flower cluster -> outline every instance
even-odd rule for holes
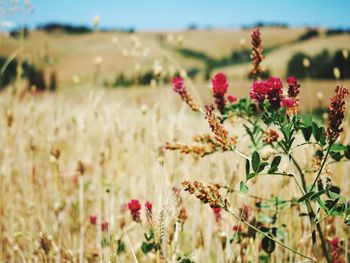
[[[139,222],[141,221],[140,216],[141,205],[138,199],[132,199],[128,204],[128,208],[132,217],[134,221]]]
[[[259,77],[264,71],[260,64],[264,58],[263,53],[262,55],[263,50],[262,43],[261,33],[259,29],[255,29],[251,34],[251,36],[252,42],[251,40],[252,45],[251,56],[253,67],[251,71],[251,74],[254,76]]]
[[[266,100],[268,100],[272,109],[278,109],[282,107],[286,108],[289,115],[296,113],[299,100],[300,86],[297,81],[296,77],[290,76],[287,81],[289,86],[288,93],[287,97],[283,95],[283,85],[281,79],[277,77],[269,77],[267,81],[255,81],[252,86],[250,92],[250,97],[258,103],[261,104]]]
[[[229,205],[227,199],[223,199],[219,191],[220,186],[216,185],[212,186],[211,185],[205,186],[200,182],[196,181],[193,184],[188,181],[183,181],[182,184],[184,188],[184,190],[190,192],[188,193],[193,194],[205,204],[210,204],[208,205],[212,208],[224,208],[226,209]]]
[[[223,73],[217,73],[212,80],[213,90],[213,94],[215,99],[215,103],[217,107],[217,108],[222,114],[224,112],[226,103],[225,95],[227,91],[228,85],[226,77]]]
[[[200,109],[199,105],[196,103],[186,88],[184,84],[184,81],[182,77],[175,77],[172,81],[173,86],[173,90],[180,95],[182,100],[187,103],[190,108],[194,111],[199,111]]]
[[[211,106],[205,106],[205,117],[207,120],[212,131],[215,135],[215,139],[217,143],[221,146],[222,149],[227,150],[231,149],[235,145],[237,141],[235,137],[230,137],[227,130],[223,127],[220,121],[216,115],[213,113],[214,109],[213,105],[209,105]]]
[[[345,99],[349,94],[348,90],[344,87],[342,86],[338,86],[335,90],[336,94],[332,99],[331,97],[331,102],[329,106],[329,113],[328,124],[327,133],[328,139],[330,144],[332,144],[336,141],[340,134],[343,130],[341,127],[343,119],[344,119],[345,103]]]

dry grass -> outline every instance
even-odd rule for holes
[[[154,215],[162,214],[165,234],[162,247],[165,257],[169,260],[173,258],[174,243],[171,238],[174,230],[175,215],[179,209],[171,187],[180,187],[180,182],[185,179],[228,184],[237,189],[239,181],[244,177],[244,160],[232,153],[218,154],[201,159],[188,157],[173,153],[164,153],[159,149],[167,141],[180,141],[185,142],[195,134],[208,132],[209,128],[202,117],[189,111],[185,108],[176,106],[179,102],[170,90],[153,90],[160,93],[162,98],[135,92],[128,92],[78,89],[74,91],[63,91],[56,94],[45,94],[34,97],[27,97],[21,101],[12,98],[9,91],[1,95],[0,123],[3,128],[0,132],[1,188],[0,208],[1,228],[0,257],[5,262],[17,262],[53,260],[59,262],[65,259],[77,262],[81,248],[85,258],[93,259],[93,255],[99,255],[104,262],[113,257],[118,262],[132,262],[135,256],[140,262],[153,262],[154,256],[144,256],[140,250],[143,235],[150,227],[143,208],[142,214],[143,224],[136,224],[124,207],[130,198],[137,198],[143,203],[150,200],[155,206]],[[238,223],[224,213],[220,224],[216,223],[212,210],[182,193],[183,205],[187,210],[188,218],[179,234],[176,251],[182,254],[189,253],[196,262],[221,262],[237,256],[244,262],[256,262],[259,255],[259,239],[238,245],[228,245],[230,249],[222,250],[220,241],[223,231],[229,238],[233,237],[232,226]],[[305,254],[312,255],[311,237],[306,235],[309,222],[305,219],[294,217],[299,212],[295,207],[281,212],[277,224],[285,223],[287,235],[285,242]],[[277,193],[283,198],[288,199],[294,196],[297,190],[289,179],[264,177],[253,182],[250,186],[250,194],[267,198]],[[337,171],[333,180],[342,186],[343,193],[349,194],[348,174],[349,166],[344,163],[333,168]],[[236,212],[244,205],[254,206],[255,200],[237,193],[227,195]],[[125,253],[117,256],[115,243],[101,248],[101,239],[108,236],[123,239],[127,246]],[[89,214],[96,214],[100,223],[102,218],[109,221],[109,231],[104,232],[89,223]],[[312,159],[306,146],[297,153],[303,166]],[[289,256],[293,259],[293,255],[278,247],[273,257],[276,262]],[[335,220],[336,234],[346,238],[343,222]],[[239,137],[238,147],[243,152],[247,151],[248,137]],[[80,178],[77,172],[79,161],[87,168]],[[242,132],[242,126],[231,127],[231,132],[239,136]],[[12,115],[13,123],[9,128],[8,121]],[[259,211],[254,209],[251,216],[257,216]],[[54,157],[57,150],[61,151],[59,157]],[[48,242],[47,254],[43,249]],[[248,247],[243,252],[241,247]]]

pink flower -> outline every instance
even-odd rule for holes
[[[101,227],[102,231],[107,231],[108,230],[108,226],[109,224],[107,220],[105,220],[101,223]]]
[[[237,101],[237,97],[233,96],[234,95],[229,95],[227,98],[230,103],[235,103]]]
[[[258,102],[259,103],[263,103],[266,97],[267,92],[266,83],[262,81],[255,81],[250,91],[250,95],[251,99],[252,99]]]
[[[139,201],[140,200],[135,199],[131,199],[131,200],[128,204],[128,208],[131,214],[134,221],[139,222],[140,220],[140,215],[141,205]]]
[[[184,83],[184,79],[181,77],[175,77],[172,81],[173,86],[173,90],[178,93],[184,90],[185,88]]]
[[[227,91],[228,85],[227,80],[225,74],[220,72],[221,73],[217,73],[212,80],[213,87],[213,91],[215,95],[219,95],[224,96]]]
[[[90,215],[90,222],[92,225],[96,225],[97,220],[97,216],[94,214],[92,215]]]
[[[212,208],[213,214],[214,212],[216,222],[219,222],[221,219],[221,208],[217,207],[219,208]]]

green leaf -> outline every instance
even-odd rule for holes
[[[265,167],[269,165],[270,164],[266,162],[262,162],[261,164],[260,162],[260,165],[258,169],[258,172],[256,173],[259,173],[264,170]]]
[[[312,195],[311,195],[309,199],[312,200],[316,199],[317,198],[323,194],[326,193],[326,190],[322,190],[318,192]]]
[[[312,116],[311,115],[307,115],[305,116],[304,117],[304,123],[305,127],[307,127],[311,126],[312,122]]]
[[[250,171],[250,162],[247,158],[246,163],[246,167],[245,165],[246,172],[246,176],[249,175]]]
[[[256,151],[255,151],[252,156],[252,167],[255,173],[256,171],[256,174],[258,170],[260,165],[260,157],[258,152]]]
[[[306,193],[305,195],[298,199],[298,203],[300,203],[310,198],[314,193],[313,191]]]
[[[240,184],[240,191],[243,193],[248,193],[249,190],[247,186],[244,182],[241,181]]]
[[[262,247],[263,249],[266,253],[270,254],[274,251],[276,246],[274,241],[267,237],[264,237],[262,240]]]
[[[277,156],[272,160],[271,164],[271,168],[278,168],[279,165],[281,161],[281,156]]]
[[[339,152],[347,150],[347,147],[341,144],[333,144],[330,149],[331,152]]]
[[[251,173],[245,177],[247,178],[246,179],[247,181],[257,176],[259,174],[255,173]]]
[[[312,127],[304,127],[306,128],[302,128],[301,130],[306,141],[309,141],[311,137],[312,133]]]

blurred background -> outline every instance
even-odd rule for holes
[[[0,25],[1,31],[0,45],[1,89],[5,88],[20,78],[24,83],[21,88],[28,90],[53,90],[80,87],[104,87],[113,89],[137,87],[164,87],[175,74],[186,75],[195,82],[198,89],[208,86],[208,81],[215,72],[221,71],[227,74],[236,95],[241,96],[246,95],[250,85],[249,75],[250,63],[250,31],[256,27],[260,27],[263,35],[265,77],[272,75],[284,78],[289,75],[294,75],[303,80],[310,96],[320,91],[326,95],[334,89],[334,83],[340,78],[345,84],[350,77],[350,18],[347,12],[350,7],[349,1],[299,1],[270,1],[262,3],[258,1],[201,1],[197,0],[163,1],[158,0],[146,1],[118,1],[112,0],[96,1],[92,0],[76,1],[12,0],[14,1],[1,1]]]

